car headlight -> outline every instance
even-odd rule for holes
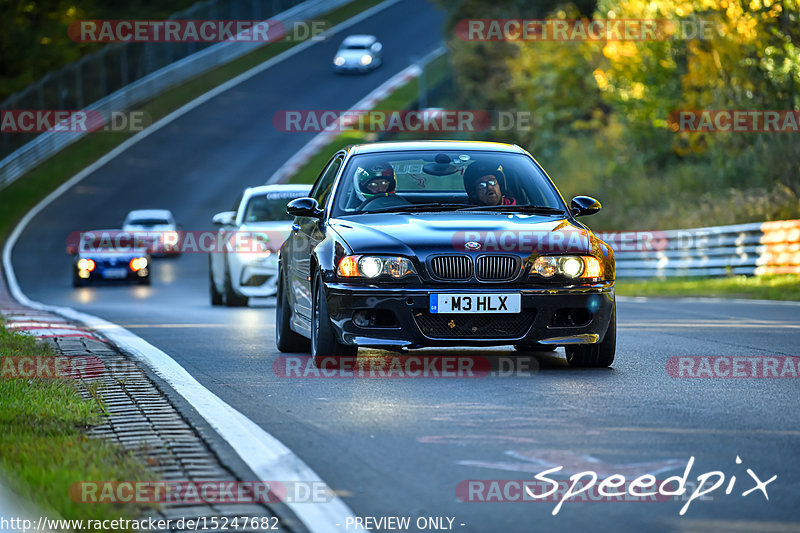
[[[337,273],[340,277],[351,278],[356,277],[372,279],[384,275],[388,276],[394,279],[401,279],[409,275],[416,275],[417,273],[413,264],[409,259],[401,257],[387,257],[351,255],[343,257],[340,261],[337,269]]]
[[[336,56],[333,62],[336,66],[340,66],[344,65],[345,61],[345,58],[341,56]]]
[[[600,278],[603,274],[602,266],[597,258],[590,256],[567,256],[540,256],[534,261],[531,272],[546,278],[550,278],[556,275],[560,275],[569,278]]]
[[[132,259],[129,263],[130,269],[135,272],[146,268],[148,264],[147,257],[139,257]]]
[[[360,59],[360,63],[365,66],[370,65],[373,60],[372,56],[368,54],[364,54]]]
[[[96,267],[95,262],[91,259],[81,258],[77,263],[78,269],[83,271],[90,272]]]

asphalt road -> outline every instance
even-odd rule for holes
[[[128,209],[151,207],[171,208],[185,229],[209,229],[212,214],[229,208],[241,188],[262,182],[314,134],[281,134],[272,125],[272,115],[280,109],[343,109],[355,103],[381,82],[439,44],[442,18],[429,4],[408,0],[381,12],[348,31],[376,33],[385,44],[385,65],[364,77],[334,76],[327,65],[341,37],[316,45],[215,98],[142,141],[73,188],[36,217],[22,235],[11,258],[23,292],[36,301],[73,307],[121,324],[171,355],[205,386],[286,444],[328,482],[358,516],[454,516],[453,528],[460,531],[617,530],[624,528],[652,531],[800,531],[800,493],[798,383],[795,379],[678,379],[668,376],[665,363],[672,356],[800,356],[800,306],[769,303],[620,300],[617,361],[612,369],[576,371],[566,368],[562,351],[532,359],[535,369],[501,375],[495,358],[495,375],[473,379],[288,379],[275,375],[274,301],[265,299],[246,309],[211,308],[207,294],[207,258],[199,254],[155,261],[153,286],[70,287],[70,258],[63,253],[68,232],[118,226]],[[711,499],[694,501],[684,516],[678,514],[685,501],[641,502],[569,502],[553,517],[555,502],[488,503],[460,501],[455,490],[465,480],[530,480],[537,473],[560,464],[568,474],[590,469],[633,477],[650,472],[660,479],[681,474],[692,455],[696,461],[688,479],[719,469],[727,478]],[[779,477],[767,486],[769,501],[758,491],[740,496],[753,486],[748,467],[762,480]],[[472,355],[509,356],[507,349],[471,350]],[[723,490],[733,474],[738,480],[729,496]],[[460,354],[463,350],[425,350],[429,354]]]

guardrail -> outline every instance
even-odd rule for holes
[[[595,232],[598,237],[608,243],[615,252],[617,278],[632,278],[718,276],[734,274],[754,275],[775,274],[800,274],[800,220],[788,220],[680,230],[632,232]]]
[[[100,111],[105,117],[108,112],[129,109],[133,106],[149,99],[168,89],[270,43],[266,42],[246,42],[230,41],[214,44],[167,65],[135,81],[83,108],[85,110]],[[50,131],[41,134],[14,151],[0,161],[0,190],[35,166],[67,146],[82,138],[87,132]],[[272,16],[271,20],[277,20],[287,26],[327,12],[353,0],[307,0],[292,8]]]

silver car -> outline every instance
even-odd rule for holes
[[[365,72],[379,67],[382,63],[382,45],[374,35],[351,35],[344,39],[337,52],[333,60],[333,69],[337,72],[351,72],[358,73]]]
[[[311,187],[307,185],[268,185],[246,188],[241,197],[234,205],[234,210],[218,213],[213,217],[212,222],[219,227],[217,235],[217,249],[209,254],[209,278],[210,300],[212,305],[247,306],[250,297],[266,297],[275,295],[277,291],[277,258],[279,249],[290,232],[293,219],[286,211],[286,204],[296,198],[307,196]]]
[[[176,222],[174,216],[170,210],[164,209],[140,209],[129,212],[125,218],[122,227],[123,231],[133,233],[139,240],[147,243],[149,252],[154,256],[180,256],[180,227]]]

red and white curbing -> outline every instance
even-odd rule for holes
[[[357,113],[361,111],[366,112],[372,109],[381,101],[422,73],[422,68],[417,64],[413,64],[393,76],[370,93],[363,99],[351,107],[348,111],[355,111],[356,113],[346,113],[322,132],[318,134],[289,159],[267,180],[266,184],[284,183],[288,181],[313,157],[336,138],[342,130],[342,126],[347,126],[358,120],[358,117],[365,113]],[[429,54],[421,63],[426,64],[433,59],[444,53],[446,49],[442,47]]]
[[[3,276],[0,268],[0,315],[3,320],[3,327],[8,331],[31,335],[40,338],[84,338],[102,342],[107,342],[89,329],[77,325],[56,314],[23,306],[14,299],[8,291],[6,285],[2,282]]]

